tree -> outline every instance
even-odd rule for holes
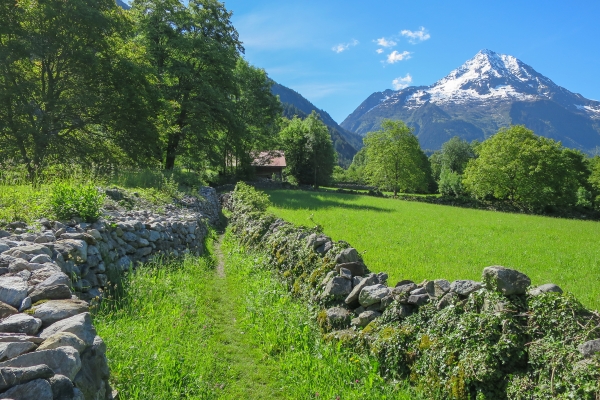
[[[288,173],[293,176],[301,183],[312,183],[316,189],[321,185],[329,183],[336,161],[336,157],[327,126],[321,121],[319,116],[314,110],[305,120],[296,117],[284,123],[284,127],[280,133],[281,146],[285,152]]]
[[[163,106],[160,117],[163,140],[164,165],[167,170],[174,167],[177,156],[185,152],[194,153],[196,157],[209,157],[219,163],[219,132],[235,130],[236,119],[232,100],[238,93],[234,72],[239,55],[243,50],[236,31],[230,21],[231,15],[217,0],[191,0],[185,5],[178,0],[134,0],[132,9],[137,23],[139,40],[146,47],[160,89]]]
[[[428,182],[426,172],[423,168],[424,157],[418,141],[410,128],[401,121],[384,120],[381,125],[382,129],[378,131],[368,133],[364,139],[367,160],[365,168],[365,172],[370,182],[381,189],[392,190],[395,197],[399,191],[426,191]]]
[[[121,156],[137,162],[146,162],[154,156],[152,144],[157,142],[156,132],[151,121],[152,110],[151,85],[139,63],[139,54],[128,41],[132,28],[124,13],[112,0],[82,1],[24,0],[16,2],[2,2],[0,8],[2,24],[0,31],[0,149],[7,149],[25,165],[32,180],[50,163],[58,161],[65,163],[105,163]]]
[[[442,145],[441,154],[441,163],[442,169],[446,168],[450,171],[458,174],[462,174],[469,160],[475,157],[475,154],[471,145],[465,140],[455,136]]]
[[[560,143],[548,138],[538,136],[523,126],[513,126],[501,130],[478,147],[479,157],[470,161],[464,173],[464,185],[476,198],[494,197],[528,209],[541,209],[548,206],[575,204],[578,181],[576,155],[570,151],[564,151]]]

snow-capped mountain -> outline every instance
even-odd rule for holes
[[[559,86],[513,56],[500,54],[487,50],[482,50],[456,70],[432,85],[424,87],[409,87],[399,91],[388,90],[374,93],[366,100],[340,125],[344,128],[362,134],[379,128],[380,121],[385,118],[401,119],[414,128],[424,148],[436,149],[455,134],[469,140],[477,139],[482,140],[496,132],[501,127],[513,124],[524,124],[538,134],[560,140],[567,146],[589,151],[600,145],[600,102],[590,100]]]

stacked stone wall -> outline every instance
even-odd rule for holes
[[[22,223],[12,223],[7,230],[0,230],[0,376],[0,398],[48,400],[55,399],[99,400],[112,399],[113,393],[108,382],[109,373],[104,342],[96,333],[89,311],[90,302],[100,301],[112,278],[157,256],[179,256],[187,253],[202,255],[209,224],[218,224],[220,208],[215,190],[202,187],[199,198],[187,197],[177,206],[168,206],[163,214],[141,211],[107,213],[94,224],[41,220],[41,228],[29,227]]]

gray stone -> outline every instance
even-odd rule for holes
[[[150,230],[148,240],[151,242],[155,242],[159,240],[160,238],[160,233],[156,231],[152,230]]]
[[[387,287],[381,284],[378,284],[370,286],[365,286],[361,291],[359,295],[359,302],[362,306],[367,307],[372,304],[380,302],[384,298],[390,294],[391,290]]]
[[[455,293],[462,296],[467,296],[476,291],[482,288],[482,286],[480,282],[469,280],[454,280],[450,286],[450,290]]]
[[[354,287],[359,284],[360,284],[360,283],[363,279],[363,278],[359,276],[356,276],[352,278],[352,282],[353,286]]]
[[[340,268],[344,268],[349,270],[350,271],[351,271],[353,277],[358,276],[364,276],[365,272],[367,269],[364,263],[357,261],[358,262],[353,262],[347,263],[337,264],[335,268],[339,273]]]
[[[390,293],[391,294],[385,297],[381,300],[381,310],[384,310],[388,308],[393,302],[395,300],[393,295]]]
[[[94,245],[96,244],[96,240],[93,236],[86,233],[72,232],[73,233],[66,232],[68,233],[63,233],[60,237],[63,241],[64,239],[69,240],[81,240],[85,241],[88,245]]]
[[[44,254],[52,257],[52,251],[48,247],[38,244],[33,244],[29,245],[16,247],[4,253],[8,255],[13,255],[10,253],[18,251],[25,254],[32,256],[40,255]]]
[[[450,282],[446,280],[442,279],[438,279],[433,281],[433,293],[429,293],[430,297],[436,298],[440,298],[450,291]]]
[[[3,243],[0,243],[0,254],[5,252],[9,250],[10,248],[9,246]]]
[[[352,290],[352,284],[350,280],[338,276],[332,278],[327,284],[323,292],[322,297],[325,298],[332,296],[337,299],[341,298],[345,298]]]
[[[123,256],[118,260],[116,264],[121,270],[122,271],[128,271],[130,268],[132,262],[130,258],[127,256]]]
[[[67,377],[63,375],[57,374],[47,380],[52,388],[53,400],[73,400],[74,394],[74,387],[72,382]]]
[[[378,280],[379,283],[383,285],[387,285],[388,274],[383,272],[381,272],[377,274]]]
[[[92,229],[88,231],[88,235],[89,233],[92,237],[98,241],[102,241],[103,239],[102,234],[96,229]]]
[[[35,336],[29,336],[25,334],[21,333],[0,333],[0,343],[13,342],[31,342],[37,344],[43,343],[43,339]]]
[[[327,254],[333,247],[333,245],[332,241],[328,241],[323,244],[315,249],[316,252],[323,256]]]
[[[383,311],[381,306],[381,302],[377,302],[365,307],[365,311]]]
[[[52,286],[42,286],[38,285],[30,294],[31,301],[36,302],[43,300],[70,299],[71,297],[71,290],[67,285],[63,284],[60,284]]]
[[[14,314],[0,321],[0,332],[13,333],[23,333],[29,335],[35,335],[41,327],[41,320],[26,314]]]
[[[29,309],[32,305],[32,301],[31,297],[26,297],[22,302],[19,308],[19,312],[22,312]]]
[[[87,260],[87,248],[88,244],[82,240],[78,240],[68,239],[66,240],[60,240],[55,243],[54,247],[57,251],[61,253],[65,259],[71,259],[76,262],[85,263]]]
[[[418,295],[410,295],[407,300],[408,304],[412,304],[417,306],[421,306],[429,302],[430,299],[428,294],[422,294]]]
[[[349,248],[342,250],[335,258],[335,263],[338,264],[350,263],[360,261],[359,259],[358,252],[353,248]]]
[[[12,399],[19,400],[23,399],[48,400],[53,400],[53,396],[52,389],[48,381],[44,379],[36,379],[24,384],[21,384],[13,387],[0,395],[0,399]]]
[[[313,233],[307,237],[307,247],[311,249],[315,250],[326,243],[326,242],[331,241],[331,239],[325,235]]]
[[[419,295],[428,294],[428,292],[426,288],[425,287],[421,287],[416,289],[415,289],[410,292],[410,295]]]
[[[72,399],[73,400],[86,400],[84,394],[77,388],[75,388],[73,389],[74,395]],[[118,400],[119,400],[118,393],[117,394],[112,396],[113,399]]]
[[[78,351],[72,347],[67,346],[49,350],[39,350],[25,354],[4,362],[0,363],[0,368],[5,367],[30,367],[44,364],[51,368],[54,373],[64,375],[73,380],[81,368],[81,359]]]
[[[345,302],[346,304],[351,305],[354,303],[358,302],[361,291],[366,287],[372,285],[376,284],[378,280],[377,279],[376,275],[371,274],[361,280],[359,284],[355,285],[350,294],[346,297]]]
[[[21,304],[24,298],[27,297],[28,286],[25,280],[19,277],[14,276],[10,277],[2,276],[0,279],[0,301],[1,301],[13,307],[18,308]]]
[[[329,271],[323,280],[321,284],[322,286],[326,286],[329,281],[334,277],[340,275],[335,271]]]
[[[453,292],[449,292],[442,297],[440,299],[436,306],[438,310],[441,310],[446,307],[453,304],[459,300],[459,298],[457,294]]]
[[[22,341],[20,342],[0,342],[0,362],[6,360],[11,359],[25,353],[29,352],[33,350],[37,347],[34,343],[26,341]]]
[[[328,325],[333,329],[342,329],[348,327],[351,319],[351,312],[346,309],[338,307],[334,307],[326,310],[327,321]]]
[[[3,302],[0,302],[0,319],[2,319],[7,317],[18,313],[17,309]]]
[[[351,271],[345,268],[340,268],[339,273],[341,277],[351,280],[352,279],[352,275]]]
[[[588,341],[578,346],[578,350],[580,351],[584,358],[591,358],[595,355],[599,353],[600,353],[600,339],[598,339],[594,340]]]
[[[401,304],[396,307],[396,315],[401,319],[407,318],[407,317],[411,315],[413,311],[413,307],[409,305]]]
[[[10,237],[11,235],[12,234],[8,232],[0,229],[0,238]]]
[[[405,283],[401,285],[398,285],[392,289],[392,293],[395,295],[401,295],[407,293],[409,293],[417,289],[417,285],[412,282],[408,282],[410,283]]]
[[[32,263],[42,264],[47,263],[52,263],[52,261],[51,257],[46,254],[42,254],[34,257],[29,261]]]
[[[59,332],[69,332],[74,334],[83,341],[88,346],[92,344],[96,333],[95,329],[92,324],[91,315],[87,312],[85,312],[63,320],[56,322],[44,329],[42,331],[39,335],[40,338],[46,339]]]
[[[499,292],[506,296],[525,294],[528,288],[531,284],[530,278],[526,275],[516,270],[507,268],[500,266],[492,266],[484,268],[482,276],[482,280],[488,290]]]
[[[534,288],[529,291],[530,296],[536,296],[540,295],[544,293],[563,293],[563,291],[559,286],[552,283],[548,283]]]
[[[60,347],[69,346],[75,348],[78,352],[82,353],[86,348],[86,344],[79,338],[72,333],[68,332],[59,332],[55,334],[44,340],[44,342],[38,347],[38,351],[45,350],[55,349]]]
[[[32,310],[33,311],[32,315],[41,320],[44,326],[48,326],[58,321],[89,311],[89,306],[87,302],[79,300],[71,300],[70,298],[63,300],[51,300],[35,306]]]
[[[38,379],[46,379],[52,377],[55,373],[46,365],[37,365],[32,367],[18,368],[5,367],[0,369],[0,391],[5,390],[11,387],[29,382]]]
[[[370,322],[379,317],[383,314],[377,311],[364,311],[356,318],[355,318],[351,321],[351,325],[359,327],[364,327],[370,323]]]

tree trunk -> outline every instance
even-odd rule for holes
[[[181,137],[181,133],[177,132],[170,135],[168,141],[166,152],[165,169],[168,170],[173,170],[175,163],[176,156],[177,150]]]

